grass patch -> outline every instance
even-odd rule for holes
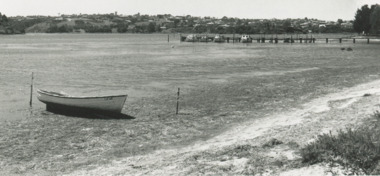
[[[327,134],[323,134],[318,136],[317,140],[307,145],[301,149],[302,162],[308,164],[314,164],[324,162],[341,165],[350,172],[353,172],[348,174],[380,174],[380,170],[376,169],[380,158],[380,135],[380,124],[379,120],[380,115],[379,111],[376,111],[373,116],[364,125],[357,129],[348,128],[345,130],[340,130],[337,135]]]
[[[229,146],[217,151],[205,151],[197,154],[190,157],[185,160],[186,166],[191,169],[186,173],[190,175],[195,173],[199,174],[214,175],[221,175],[225,174],[229,175],[244,174],[263,173],[265,169],[257,167],[256,169],[252,170],[252,168],[247,166],[247,162],[258,164],[260,163],[261,166],[269,166],[270,163],[275,161],[267,161],[267,158],[261,154],[264,149],[260,147],[247,144],[241,145]],[[234,164],[237,161],[244,161],[238,165]],[[256,161],[250,161],[254,159]]]
[[[217,175],[257,175],[270,174],[271,171],[276,171],[288,168],[297,168],[301,166],[301,161],[298,159],[290,160],[286,157],[281,155],[274,157],[268,155],[268,153],[273,152],[274,145],[283,148],[291,148],[298,149],[298,144],[294,142],[288,143],[287,144],[275,142],[276,144],[269,147],[264,145],[258,146],[247,144],[228,146],[220,150],[214,151],[211,150],[198,153],[189,157],[185,161],[186,168],[192,168],[185,174],[190,175],[194,174]],[[273,139],[266,143],[270,143],[277,140]]]

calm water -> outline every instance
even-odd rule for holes
[[[231,50],[225,53],[226,45],[184,43],[180,44],[178,35],[170,34],[171,40],[168,44],[167,35],[102,34],[28,34],[26,35],[0,36],[0,78],[1,82],[0,89],[0,119],[20,119],[29,116],[30,112],[29,103],[30,93],[31,73],[34,72],[34,90],[38,88],[65,92],[75,95],[104,95],[124,93],[129,93],[128,102],[132,102],[143,97],[155,96],[155,92],[165,91],[170,85],[172,80],[191,80],[190,76],[195,76],[195,80],[199,74],[210,72],[209,69],[200,71],[197,63],[206,68],[213,66],[208,64],[204,65],[202,60],[207,58],[207,62],[216,58],[241,55],[241,53]],[[42,111],[45,105],[36,99],[36,92],[34,91],[33,102],[33,110]],[[190,64],[195,61],[197,64]],[[179,71],[182,76],[178,75]]]
[[[178,35],[171,34],[169,43],[166,35],[112,34],[26,34],[28,35],[0,36],[0,119],[20,119],[28,117],[30,113],[29,101],[30,93],[31,73],[34,73],[34,89],[38,88],[64,92],[74,95],[105,95],[126,93],[129,95],[126,105],[144,98],[166,93],[175,90],[179,85],[191,88],[196,87],[198,82],[221,82],[232,78],[240,73],[246,73],[254,69],[262,71],[270,71],[302,69],[310,69],[311,67],[301,63],[292,63],[285,60],[273,60],[272,56],[280,58],[284,51],[291,53],[306,51],[302,56],[307,56],[320,52],[319,55],[333,55],[337,48],[351,46],[351,43],[343,44],[328,44],[303,45],[297,44],[293,45],[281,44],[277,45],[269,44],[242,44],[188,43],[180,43]],[[34,91],[33,102],[33,111],[44,111],[44,105],[37,100],[35,91]],[[371,57],[376,57],[376,46],[372,46],[367,50],[372,51]],[[348,58],[353,56],[345,55],[340,57]]]

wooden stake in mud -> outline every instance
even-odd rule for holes
[[[33,82],[34,76],[32,71],[31,85],[30,98],[30,107],[32,107],[32,102],[33,88]]]
[[[180,92],[180,88],[178,88],[177,97],[177,102],[176,111],[176,115],[178,115],[179,107],[179,100]]]

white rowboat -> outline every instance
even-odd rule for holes
[[[90,97],[84,97],[86,96],[81,97],[71,96],[65,94],[49,91],[37,89],[37,93],[38,93],[37,97],[41,102],[45,103],[48,111],[86,111],[84,112],[91,111],[97,112],[116,113],[120,113],[123,107],[127,97],[127,95],[104,96]]]

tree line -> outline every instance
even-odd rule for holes
[[[8,23],[8,19],[6,15],[5,15],[0,12],[0,25],[4,25]]]
[[[186,22],[183,22],[183,20],[175,19],[170,26],[159,24],[153,22],[145,25],[133,25],[137,22],[141,21],[141,19],[149,19],[149,16],[139,15],[137,17],[131,16],[128,24],[123,20],[114,20],[115,15],[111,15],[107,18],[113,22],[109,25],[96,24],[93,22],[75,20],[75,25],[61,25],[50,17],[42,17],[25,20],[14,20],[1,13],[0,14],[0,27],[8,33],[11,31],[19,31],[19,33],[25,33],[25,29],[34,25],[45,22],[50,26],[45,32],[50,33],[69,33],[75,31],[83,30],[89,33],[106,33],[115,32],[124,33],[128,32],[133,33],[149,33],[162,32],[166,28],[167,32],[198,33],[219,33],[224,34],[228,33],[245,34],[256,34],[260,33],[267,34],[296,33],[306,33],[310,31],[314,33],[324,33],[355,32],[366,35],[373,34],[380,34],[380,5],[376,4],[377,5],[364,5],[355,13],[353,24],[353,29],[350,29],[342,27],[343,20],[339,19],[338,20],[335,25],[326,25],[324,28],[317,25],[310,25],[301,29],[299,26],[294,26],[294,23],[298,21],[308,21],[308,18],[293,20],[292,19],[271,21],[269,20],[265,20],[258,22],[254,25],[250,25],[248,19],[238,19],[223,17],[220,20],[227,24],[233,23],[235,25],[226,25],[224,26],[216,24],[196,24],[193,18],[186,18]]]
[[[360,9],[358,9],[355,15],[355,18],[353,26],[355,31],[358,33],[362,33],[366,35],[373,34],[380,34],[380,5],[376,4],[377,5],[371,5],[371,8],[367,5],[363,5]]]

